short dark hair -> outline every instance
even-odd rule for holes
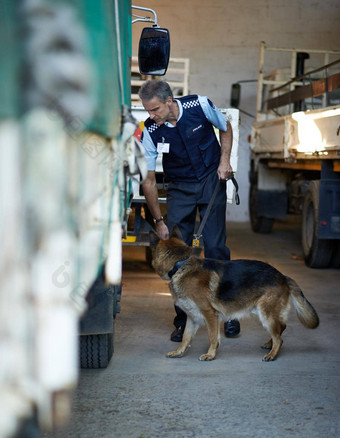
[[[166,102],[169,97],[173,98],[173,94],[169,84],[163,80],[149,80],[144,83],[140,89],[139,94],[140,99],[145,101],[149,101],[155,97],[158,97],[161,102]]]

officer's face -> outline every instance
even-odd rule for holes
[[[164,124],[164,123],[167,119],[169,115],[170,109],[170,107],[172,103],[172,99],[169,97],[165,103],[160,101],[158,97],[155,97],[148,101],[142,101],[143,105],[145,109],[149,114],[149,117],[158,125]]]

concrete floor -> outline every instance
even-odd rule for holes
[[[276,224],[272,235],[260,235],[252,233],[248,224],[229,223],[228,228],[228,241],[233,258],[250,258],[266,261],[296,280],[318,312],[321,323],[316,330],[307,330],[298,322],[295,312],[291,311],[280,356],[274,363],[262,362],[263,351],[259,347],[268,337],[256,318],[241,321],[241,335],[233,340],[222,337],[217,359],[211,362],[201,362],[197,359],[208,347],[206,328],[200,329],[185,357],[178,359],[166,359],[165,354],[177,345],[169,341],[174,313],[167,283],[157,277],[145,263],[144,248],[124,247],[124,263],[122,309],[116,320],[115,353],[108,368],[104,370],[82,370],[75,399],[71,423],[68,428],[53,435],[58,438],[107,438],[111,437],[132,438],[222,438],[230,436],[234,438],[261,437],[340,437],[340,431],[340,344],[339,339],[340,269],[313,270],[306,267],[302,261],[300,243],[300,227],[296,220]]]

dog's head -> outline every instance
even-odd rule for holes
[[[162,240],[151,230],[149,234],[150,240],[150,246],[152,253],[152,265],[156,272],[162,279],[166,280],[170,279],[168,275],[169,271],[174,267],[175,263],[190,256],[192,252],[192,248],[187,245],[182,239],[182,237],[178,227],[174,226],[169,239],[167,240]]]

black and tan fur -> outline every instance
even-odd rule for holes
[[[167,357],[175,358],[182,357],[188,348],[198,328],[205,323],[208,329],[210,345],[207,353],[200,356],[200,360],[214,360],[220,341],[220,320],[240,319],[254,312],[258,316],[264,328],[270,333],[271,339],[261,347],[270,350],[264,357],[263,361],[272,361],[277,357],[283,341],[281,335],[285,329],[291,302],[292,301],[300,321],[305,327],[313,329],[317,327],[319,323],[318,315],[294,280],[284,275],[270,265],[260,261],[252,260],[241,260],[223,261],[201,258],[194,255],[195,250],[188,246],[182,241],[178,228],[175,226],[169,240],[159,240],[154,233],[149,234],[153,256],[152,264],[156,272],[162,279],[170,280],[169,286],[174,302],[187,313],[187,321],[182,342],[177,350],[167,353]],[[169,274],[173,269],[177,262],[187,259],[170,279]]]

